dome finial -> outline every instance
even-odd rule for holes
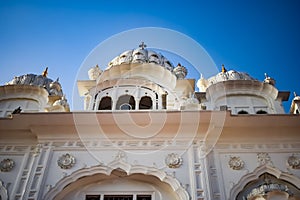
[[[45,67],[47,68],[43,71],[42,76],[47,77],[48,71],[48,67]]]
[[[147,46],[144,42],[140,42],[142,43],[138,46],[142,49],[143,49],[147,47]]]
[[[225,67],[223,63],[222,66],[222,73],[228,72],[227,71]]]

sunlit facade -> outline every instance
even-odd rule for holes
[[[89,80],[77,80],[78,93],[84,98],[84,111],[70,112],[69,106],[58,79],[54,81],[47,76],[47,68],[41,75],[29,74],[18,76],[0,87],[0,199],[54,200],[175,200],[247,200],[281,199],[300,200],[300,116],[300,97],[295,94],[289,114],[285,113],[281,102],[289,100],[290,92],[276,90],[274,79],[268,76],[262,81],[257,80],[246,73],[226,69],[222,65],[222,71],[211,77],[202,77],[198,80],[185,78],[189,70],[180,64],[175,65],[161,54],[149,49],[143,43],[137,48],[121,53],[104,67],[94,66],[88,71]]]

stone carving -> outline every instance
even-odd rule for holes
[[[260,153],[258,153],[257,156],[259,166],[264,165],[274,166],[273,165],[273,163],[268,153],[264,152]]]
[[[276,192],[280,191],[285,193],[289,195],[292,195],[292,193],[288,188],[286,185],[284,185],[276,183],[271,183],[267,184],[268,183],[264,184],[251,190],[247,195],[245,198],[246,199],[258,199],[259,196],[261,196],[265,195],[267,197],[269,192],[278,191]],[[270,198],[265,198],[268,199]]]
[[[49,95],[56,96],[63,96],[63,93],[62,88],[59,82],[59,81],[58,77],[56,81],[54,81],[47,77],[47,67],[46,69],[43,73],[43,75],[29,74],[21,75],[23,76],[14,77],[14,79],[6,83],[6,85],[30,85],[39,86],[44,88],[48,91]]]
[[[239,170],[243,169],[244,165],[244,161],[240,159],[240,157],[233,156],[232,158],[231,156],[228,163],[230,168],[234,170]]]
[[[170,154],[169,153],[165,159],[165,162],[168,167],[171,168],[178,168],[182,165],[183,161],[181,157],[177,154],[173,153]]]
[[[88,72],[89,79],[92,80],[97,80],[97,78],[101,75],[102,71],[99,67],[98,64],[96,66],[91,68]]]
[[[125,161],[126,159],[126,153],[122,151],[118,151],[115,157],[115,160],[120,161],[118,160],[122,160]]]
[[[289,157],[287,161],[288,166],[292,168],[293,169],[300,169],[300,159],[293,155]]]
[[[12,159],[6,158],[8,159],[3,159],[0,163],[0,171],[3,172],[8,172],[12,170],[15,165],[15,163]]]
[[[177,78],[178,79],[184,79],[186,77],[187,73],[187,69],[179,63],[178,63],[177,67],[174,68],[174,71],[173,71]]]
[[[75,164],[76,160],[75,162],[75,157],[67,153],[59,157],[58,162],[57,160],[58,166],[59,166],[63,169],[68,169],[72,168]]]

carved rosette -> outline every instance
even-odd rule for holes
[[[288,166],[292,168],[293,169],[300,169],[300,159],[293,155],[289,157],[287,161]]]
[[[61,156],[59,158],[57,162],[58,166],[62,168],[63,169],[68,169],[72,168],[75,164],[76,160],[75,162],[75,157],[67,153],[65,154],[64,154]]]
[[[170,155],[169,153],[165,159],[165,162],[168,167],[171,168],[178,168],[182,165],[183,161],[183,160],[178,154],[172,153]]]
[[[0,163],[0,171],[3,172],[8,172],[12,170],[15,165],[15,163],[12,159],[6,158],[8,159],[3,159]]]
[[[264,152],[260,153],[258,153],[257,156],[258,165],[260,166],[264,165],[268,165],[273,167],[274,166],[272,161],[268,153]]]
[[[241,159],[240,158],[240,157],[233,156],[232,158],[231,156],[228,163],[230,168],[234,170],[239,170],[243,169],[244,165],[244,161]]]

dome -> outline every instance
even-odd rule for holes
[[[62,96],[63,95],[60,83],[58,81],[60,80],[58,79],[55,81],[47,77],[47,73],[48,68],[46,68],[42,75],[31,74],[27,74],[15,77],[10,81],[5,84],[8,85],[28,85],[39,86],[44,88],[48,91],[49,95],[60,96]]]
[[[222,72],[221,72],[214,76],[208,79],[208,84],[211,85],[220,82],[232,80],[256,80],[248,74],[243,72],[239,72],[234,70],[231,70],[227,71],[222,65]]]
[[[122,53],[118,56],[113,59],[108,65],[108,69],[114,66],[120,65],[126,63],[126,64],[135,63],[153,63],[161,66],[167,69],[172,72],[174,68],[173,64],[166,58],[162,55],[152,50],[146,49],[146,46],[142,41],[141,46],[140,44],[138,48],[132,50],[128,50]]]

